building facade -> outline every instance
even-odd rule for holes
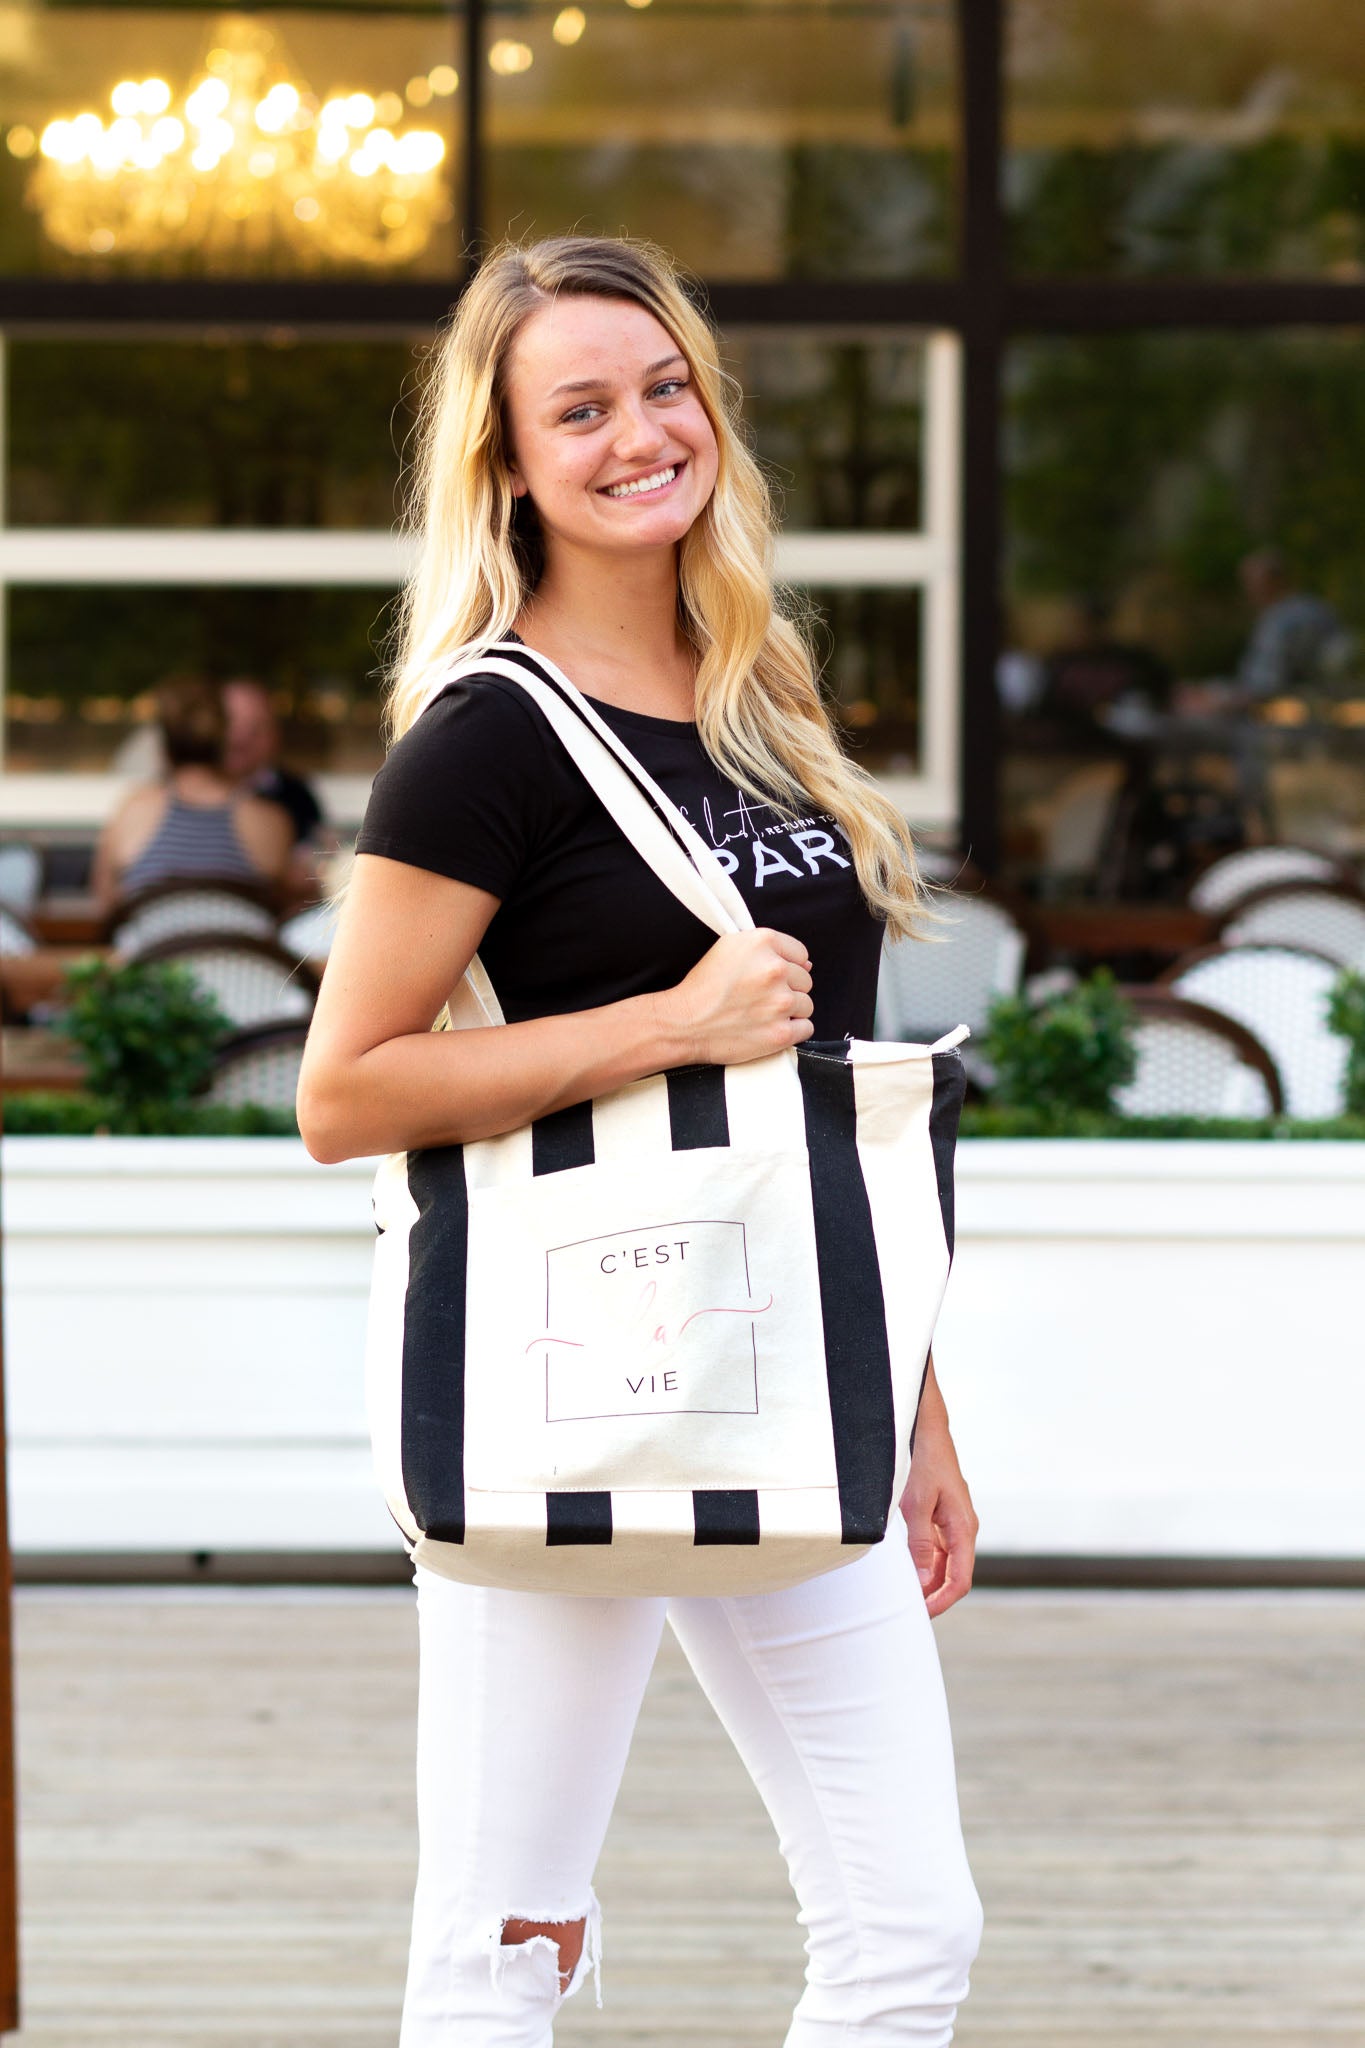
[[[421,358],[480,250],[501,239],[578,229],[650,236],[688,268],[708,300],[782,510],[781,574],[809,597],[830,700],[855,746],[923,830],[1033,896],[1174,897],[1213,852],[1265,835],[1365,853],[1365,377],[1365,46],[1334,0],[1184,0],[604,0],[258,9],[17,3],[0,20],[0,328],[4,328],[3,787],[8,828],[87,831],[106,810],[154,684],[175,669],[260,675],[277,696],[295,762],[323,778],[339,823],[354,822],[377,757],[385,627],[404,558],[392,531]]]

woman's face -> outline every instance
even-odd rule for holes
[[[671,548],[685,535],[713,492],[717,470],[716,436],[694,386],[689,366],[670,334],[650,312],[633,302],[567,295],[533,313],[520,331],[509,359],[506,394],[514,492],[532,497],[548,544],[557,539],[573,547],[620,552]]]

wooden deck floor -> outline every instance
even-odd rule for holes
[[[1365,2048],[1365,1594],[1079,1594],[979,1593],[938,1625],[957,1733],[963,1808],[989,1930],[957,2037],[966,2048]],[[23,1591],[18,1601],[26,2028],[14,2041],[35,2048],[394,2048],[412,1856],[410,1803],[413,1622],[407,1593],[169,1593]],[[582,1994],[560,2022],[559,2048],[779,2048],[800,1975],[800,1941],[767,1821],[672,1646],[657,1669],[599,1883],[606,1911],[606,2010]]]

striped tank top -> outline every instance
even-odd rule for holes
[[[241,843],[234,826],[231,803],[211,806],[189,805],[172,796],[162,820],[149,843],[124,870],[119,881],[122,894],[129,895],[158,881],[208,876],[259,881],[261,873]]]

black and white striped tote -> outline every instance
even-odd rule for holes
[[[375,1180],[377,1239],[366,1373],[380,1484],[418,1563],[472,1583],[589,1593],[737,1593],[785,1586],[848,1562],[884,1536],[907,1479],[915,1414],[953,1245],[952,1157],[963,1084],[958,1031],[936,1046],[814,1041],[753,1063],[661,1073],[496,1138],[389,1157]],[[717,934],[753,926],[745,903],[709,849],[591,706],[554,666],[507,642],[463,672],[506,675],[527,690],[617,822],[667,886]],[[489,979],[476,959],[450,1007],[453,1026],[503,1021]]]

